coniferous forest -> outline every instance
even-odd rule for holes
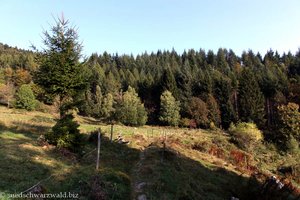
[[[152,125],[176,125],[184,127],[201,128],[219,127],[227,130],[231,123],[244,122],[253,122],[266,133],[268,140],[277,141],[284,136],[279,132],[281,115],[278,109],[280,105],[287,105],[285,109],[291,109],[294,104],[296,112],[300,103],[300,51],[294,54],[290,52],[279,55],[276,51],[270,50],[264,55],[249,50],[243,52],[241,56],[237,55],[230,49],[220,48],[217,52],[191,49],[179,54],[174,49],[149,53],[145,52],[135,56],[104,53],[91,55],[82,62],[82,71],[88,81],[88,85],[83,93],[76,97],[81,100],[78,106],[80,115],[92,116],[105,121],[117,120],[129,125],[141,125],[146,123]],[[50,95],[45,95],[45,91],[35,83],[33,77],[39,65],[36,61],[34,52],[21,50],[1,44],[0,49],[0,76],[2,96],[1,103],[8,105],[15,97],[14,93],[24,84],[29,84],[38,101],[48,104],[54,104],[55,98]],[[168,113],[176,119],[169,121],[160,119],[161,109],[161,95],[166,90],[170,91],[169,96],[174,99],[173,111],[178,110],[179,114]],[[136,96],[137,105],[143,103],[138,111],[130,110],[131,103],[121,109],[117,109],[125,102],[121,102],[125,94]],[[145,117],[136,117],[136,119],[124,116],[131,112],[136,116],[136,112]]]
[[[284,199],[288,196],[298,199],[300,193],[291,181],[300,184],[299,175],[300,110],[300,49],[294,54],[290,52],[281,54],[270,49],[265,55],[248,50],[239,55],[230,49],[219,48],[217,52],[201,49],[196,50],[192,49],[179,53],[174,49],[130,55],[111,54],[106,52],[87,56],[82,55],[83,46],[74,27],[70,27],[69,22],[62,17],[55,20],[56,24],[43,34],[43,50],[23,50],[0,43],[0,101],[2,114],[0,124],[1,138],[0,145],[15,146],[15,148],[4,148],[0,151],[3,166],[12,166],[10,174],[19,173],[25,168],[37,170],[38,179],[43,178],[44,183],[29,187],[28,174],[24,173],[12,178],[5,173],[1,174],[0,189],[4,188],[7,195],[17,190],[8,186],[5,182],[13,180],[18,191],[26,194],[39,186],[38,193],[43,195],[49,187],[52,193],[62,190],[74,192],[88,199],[148,199],[145,196],[155,199],[218,199],[244,197],[243,199]],[[270,175],[282,173],[286,177],[279,180]],[[118,128],[118,136],[114,135],[114,126]],[[100,139],[104,143],[100,153]],[[94,167],[96,154],[97,158],[96,171]]]

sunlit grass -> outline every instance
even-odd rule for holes
[[[24,191],[39,181],[52,176],[42,184],[48,192],[75,191],[80,190],[80,183],[88,183],[94,174],[101,174],[109,181],[116,180],[118,176],[127,177],[132,185],[123,185],[123,181],[118,186],[124,191],[128,190],[125,195],[127,199],[135,195],[134,184],[138,182],[146,182],[151,185],[145,191],[150,199],[156,199],[165,195],[166,199],[192,197],[197,198],[199,194],[208,199],[222,199],[222,193],[227,193],[227,189],[240,182],[240,176],[245,181],[248,174],[243,174],[228,160],[212,155],[208,152],[210,147],[214,145],[224,150],[224,154],[229,154],[230,150],[237,148],[230,140],[230,136],[219,130],[208,130],[153,126],[131,127],[115,124],[113,128],[113,140],[120,135],[130,144],[122,145],[115,142],[110,142],[111,125],[100,123],[93,119],[89,119],[78,116],[74,118],[80,123],[80,131],[86,135],[100,128],[105,137],[101,147],[100,172],[95,172],[96,152],[96,145],[89,143],[84,148],[85,153],[92,152],[80,160],[75,161],[64,156],[53,147],[41,146],[37,144],[37,138],[51,129],[58,117],[47,113],[18,111],[0,107],[0,192],[11,193],[16,193]],[[257,148],[253,155],[256,164],[263,170],[274,171],[280,165],[296,164],[300,159],[296,156],[288,156],[280,154],[273,148],[263,145]],[[162,156],[161,151],[163,140],[167,149],[174,151],[166,162],[161,162]],[[146,151],[146,159],[138,166],[141,149]],[[203,151],[192,148],[197,142],[202,145]],[[156,143],[159,147],[149,151],[147,149]],[[229,181],[228,188],[219,189]],[[163,185],[172,182],[169,186]]]

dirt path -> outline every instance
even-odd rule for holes
[[[132,172],[133,181],[132,182],[132,199],[135,200],[146,200],[147,198],[144,190],[148,183],[142,180],[140,175],[143,167],[143,163],[145,159],[145,152],[147,148],[147,147],[145,148],[141,148],[141,151],[139,156],[139,160],[136,164]]]

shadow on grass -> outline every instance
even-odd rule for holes
[[[44,134],[50,130],[50,127],[48,126],[43,125],[31,124],[25,122],[21,122],[15,121],[9,126],[4,125],[6,124],[0,123],[0,134],[6,131],[13,133],[20,134],[22,134],[27,137],[31,139],[36,139],[39,135]]]
[[[173,151],[172,149],[164,150],[160,147],[154,145],[148,148],[143,153],[139,150],[117,142],[110,142],[106,136],[102,135],[101,141],[100,170],[95,171],[96,155],[96,137],[92,135],[87,143],[85,151],[91,153],[79,158],[74,162],[57,151],[50,151],[42,150],[42,147],[35,145],[36,131],[40,131],[44,127],[33,127],[25,124],[15,124],[16,128],[0,127],[0,132],[7,130],[14,133],[24,134],[26,137],[18,139],[18,142],[5,146],[6,142],[10,142],[11,138],[0,140],[0,192],[13,193],[19,193],[27,189],[41,180],[53,175],[50,179],[41,183],[47,194],[48,193],[70,192],[78,195],[82,199],[113,199],[117,200],[136,199],[137,196],[144,194],[150,199],[155,199],[186,200],[192,199],[199,200],[203,199],[208,200],[214,200],[229,199],[233,196],[245,200],[258,199],[257,195],[261,186],[258,182],[253,179],[244,177],[220,167],[212,166],[207,166],[199,162]],[[52,161],[50,162],[41,162],[35,159],[40,156]],[[136,184],[141,182],[145,183],[143,188],[136,189]],[[35,148],[27,148],[21,143],[31,143]],[[21,131],[26,129],[26,134]],[[56,162],[56,164],[51,164],[51,162]]]
[[[24,130],[17,127],[7,127],[0,123],[0,192],[12,194],[20,192],[41,179],[49,174],[51,169],[47,166],[37,162],[34,159],[42,155],[37,149],[35,140],[36,138],[35,134],[28,131],[24,132]]]
[[[145,183],[145,190],[139,191],[136,195],[141,195],[141,193],[145,193],[149,199],[181,199],[187,200],[191,199],[204,200],[214,200],[229,199],[232,197],[236,197],[240,199],[256,199],[256,195],[261,185],[256,181],[219,167],[211,166],[206,166],[199,162],[178,153],[170,149],[164,149],[156,145],[151,145],[145,150],[144,157],[137,172],[138,176],[137,178],[139,183]]]

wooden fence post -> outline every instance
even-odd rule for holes
[[[100,169],[99,168],[100,154],[101,140],[100,129],[98,129],[98,138],[97,153],[97,157],[96,170]]]
[[[113,128],[114,124],[112,122],[111,127],[111,131],[110,140],[112,143],[113,133]]]

